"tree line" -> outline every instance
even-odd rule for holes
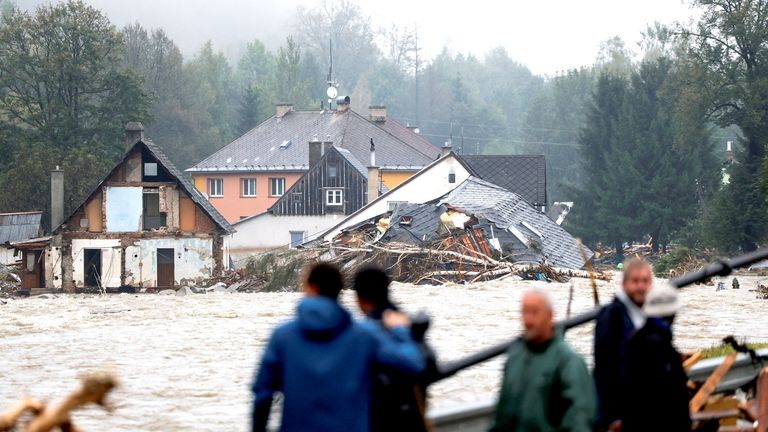
[[[0,0],[0,153],[0,211],[49,209],[48,173],[56,164],[66,167],[67,207],[72,210],[123,154],[122,127],[128,121],[143,121],[149,135],[182,169],[190,167],[274,113],[274,103],[290,102],[300,109],[326,108],[326,79],[338,82],[341,94],[350,94],[353,108],[363,111],[371,104],[386,105],[391,117],[419,128],[423,136],[439,146],[449,141],[455,151],[467,154],[543,154],[547,157],[549,201],[575,201],[569,227],[589,242],[616,245],[650,236],[659,248],[673,241],[728,250],[755,248],[768,234],[765,229],[765,122],[764,52],[768,37],[763,16],[768,0],[740,3],[723,0],[694,0],[704,12],[696,26],[649,27],[640,46],[631,51],[618,37],[605,41],[592,65],[547,76],[537,76],[499,47],[480,57],[444,50],[429,60],[420,51],[418,27],[375,29],[357,4],[349,0],[328,1],[316,8],[299,8],[294,16],[291,35],[274,51],[256,39],[245,44],[237,61],[230,60],[210,42],[186,59],[167,32],[134,24],[117,29],[103,13],[79,0],[70,0],[25,12],[15,9],[11,0]],[[736,163],[724,165],[724,137],[735,140]]]

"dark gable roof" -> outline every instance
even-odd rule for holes
[[[186,193],[219,227],[225,231],[229,232],[233,231],[232,227],[227,221],[205,197],[194,186],[186,177],[171,161],[162,151],[157,145],[150,140],[144,139],[137,142],[134,147],[142,143],[158,161],[178,182]]]
[[[376,163],[385,170],[398,168],[416,170],[428,165],[440,155],[440,149],[388,117],[385,122],[373,122],[348,108],[345,112],[327,111],[292,111],[281,118],[273,116],[188,170],[192,172],[231,171],[304,171],[308,169],[308,143],[313,139],[332,141],[335,146],[348,150],[360,161],[368,161],[370,154],[370,139],[373,138],[376,148]]]
[[[461,155],[460,158],[464,160],[475,176],[513,192],[521,196],[532,205],[542,206],[547,204],[545,156],[541,155]]]
[[[105,183],[126,160],[131,151],[138,146],[144,146],[152,155],[175,179],[184,191],[213,221],[218,226],[223,230],[229,233],[233,232],[233,228],[226,220],[177,168],[155,143],[148,139],[144,138],[135,142],[124,154],[121,160],[103,180],[98,185],[88,197],[74,212],[64,219],[62,225],[71,219],[76,213]],[[56,227],[54,232],[58,231],[60,227]]]
[[[466,213],[482,217],[493,223],[496,227],[521,234],[526,238],[540,244],[542,253],[552,266],[578,269],[582,267],[584,263],[574,237],[544,214],[535,209],[520,196],[499,186],[475,177],[470,177],[441,199],[440,203],[456,208]],[[585,247],[585,252],[589,258],[592,254],[592,251]]]
[[[33,212],[5,213],[0,214],[0,245],[8,244],[28,240],[36,237],[41,234],[41,228],[40,226],[42,214],[41,210]]]

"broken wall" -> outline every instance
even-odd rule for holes
[[[72,268],[72,274],[75,287],[83,287],[85,278],[85,249],[101,249],[101,282],[104,287],[117,288],[121,286],[121,267],[122,251],[119,239],[72,239],[71,244]]]
[[[171,248],[175,250],[174,257],[174,279],[176,284],[180,285],[184,279],[196,281],[209,278],[214,275],[215,264],[213,254],[214,238],[163,238],[161,239],[148,239],[136,240],[125,248],[125,284],[136,287],[153,288],[157,286],[157,249],[166,248]]]

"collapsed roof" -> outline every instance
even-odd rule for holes
[[[379,240],[416,244],[438,240],[450,233],[451,229],[478,228],[483,230],[485,238],[491,246],[512,262],[539,263],[569,269],[580,269],[584,262],[574,237],[544,214],[537,210],[519,195],[487,181],[474,177],[470,177],[437,201],[422,204],[406,203],[398,204],[389,219],[389,223],[383,230]],[[586,246],[584,251],[589,259],[594,254]]]

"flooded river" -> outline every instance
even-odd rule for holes
[[[90,371],[111,371],[119,377],[122,386],[110,396],[116,409],[111,415],[94,408],[77,413],[75,419],[84,430],[135,431],[239,431],[247,429],[250,397],[249,386],[260,353],[272,326],[291,316],[299,293],[216,294],[180,297],[148,295],[72,296],[10,300],[0,308],[0,411],[26,393],[45,400],[57,400],[77,385],[77,376]],[[438,287],[395,285],[394,297],[410,311],[428,310],[434,320],[429,335],[442,360],[450,360],[519,334],[518,301],[526,287],[540,287],[551,291],[559,319],[565,316],[569,285],[505,280],[471,285]],[[739,277],[742,289],[716,292],[713,286],[694,286],[683,290],[684,309],[676,325],[676,343],[681,350],[692,350],[714,344],[729,333],[751,341],[768,341],[768,300],[755,301],[755,277]],[[431,388],[431,404],[435,407],[456,406],[463,402],[493,397],[499,384],[501,360],[495,360],[466,371]],[[591,362],[591,325],[568,332],[568,341]],[[591,309],[592,297],[587,280],[575,284],[574,313]],[[610,302],[616,283],[600,283],[600,301]],[[352,308],[354,293],[344,292],[343,303]]]

